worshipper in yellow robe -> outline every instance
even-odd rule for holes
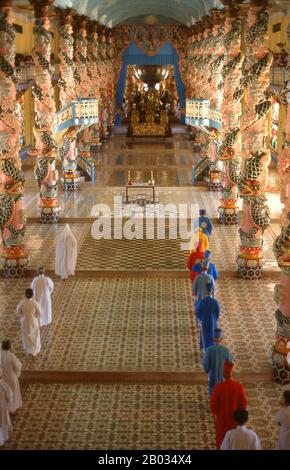
[[[192,232],[189,248],[190,253],[191,253],[196,250],[196,247],[199,242],[199,247],[200,251],[204,252],[209,249],[209,243],[207,235],[203,233],[202,229],[198,227],[198,231],[196,231]]]

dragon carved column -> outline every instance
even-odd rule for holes
[[[98,39],[98,22],[94,21],[90,23],[90,27],[88,41],[88,68],[87,72],[91,81],[90,97],[92,98],[99,99],[99,82],[98,59],[98,48],[99,44]],[[91,152],[94,153],[99,151],[101,145],[100,140],[100,136],[99,123],[95,123],[90,128],[90,138]]]
[[[279,306],[275,313],[277,322],[276,343],[273,349],[272,357],[275,379],[284,384],[290,382],[290,80],[287,84],[288,91],[287,98],[286,136],[285,144],[281,154],[278,160],[278,168],[281,186],[281,194],[280,198],[284,206],[282,213],[282,225],[281,232],[274,242],[273,248],[281,273],[280,283],[275,286],[274,297],[276,302]]]
[[[77,98],[88,98],[90,87],[90,80],[88,75],[87,64],[88,43],[87,36],[88,19],[84,16],[76,16],[75,25],[75,77],[77,94]],[[88,126],[80,134],[78,142],[78,155],[85,159],[91,159],[90,150],[90,131]]]
[[[16,34],[13,24],[12,0],[0,0],[0,99],[1,103],[0,116],[0,224],[2,239],[0,262],[5,277],[21,277],[24,273],[28,264],[28,254],[24,240],[25,230],[25,220],[22,200],[24,188],[25,178],[21,168],[21,159],[19,158],[21,126],[17,113],[16,90],[17,79],[15,73],[15,42]]]
[[[272,106],[266,91],[269,85],[270,71],[272,56],[267,47],[269,14],[265,7],[265,2],[257,2],[249,4],[247,17],[246,46],[246,62],[240,84],[234,94],[234,99],[240,99],[245,93],[245,111],[241,117],[242,137],[242,170],[239,183],[239,193],[244,202],[241,215],[240,242],[240,251],[237,258],[238,270],[243,279],[256,279],[260,278],[265,260],[263,256],[263,233],[270,223],[270,217],[267,209],[265,192],[267,181],[267,169],[270,157],[269,151],[264,148],[268,129],[266,115]]]
[[[243,57],[241,50],[241,34],[242,24],[235,14],[239,11],[229,11],[225,23],[224,48],[226,57],[224,65],[222,69],[222,74],[224,85],[224,95],[221,110],[222,127],[221,142],[217,152],[219,160],[224,161],[223,170],[223,183],[221,203],[218,210],[220,224],[231,225],[238,224],[239,219],[238,214],[238,186],[240,173],[241,143],[240,120],[242,111],[241,108],[241,102],[233,100],[233,95],[240,82]]]
[[[108,134],[108,123],[107,100],[107,79],[108,81],[106,66],[107,56],[106,37],[105,30],[103,29],[100,37],[99,46],[99,59],[98,63],[100,72],[100,109],[99,114],[100,118],[101,132],[102,137],[106,138]]]
[[[224,35],[224,13],[219,10],[213,9],[211,13],[213,17],[213,23],[211,44],[212,52],[212,61],[210,65],[210,75],[208,80],[209,92],[208,96],[210,103],[212,109],[220,111],[223,97],[223,82],[221,79],[221,72],[223,67],[225,55],[223,39]],[[220,172],[217,167],[217,153],[214,141],[217,137],[219,131],[213,129],[209,138],[208,153],[211,163],[210,169],[209,188],[210,191],[217,191],[221,189],[221,183]]]
[[[114,43],[113,36],[111,32],[109,33],[107,48],[108,67],[107,70],[108,75],[107,94],[108,103],[109,111],[109,127],[112,128],[114,124],[115,118],[116,108],[115,95],[115,91],[117,84],[116,72],[116,68],[114,62],[115,55],[114,48]]]
[[[35,21],[34,32],[35,44],[33,52],[33,56],[35,64],[35,83],[32,88],[35,99],[35,123],[34,127],[35,143],[35,149],[34,153],[36,157],[35,175],[40,189],[40,198],[41,222],[46,223],[56,223],[59,219],[59,210],[57,196],[57,185],[58,175],[55,169],[55,165],[57,153],[57,145],[53,137],[54,127],[55,105],[54,94],[52,84],[53,67],[50,62],[51,58],[51,47],[52,35],[50,31],[49,8],[54,0],[30,0],[34,8],[35,14]]]
[[[76,90],[74,74],[75,67],[73,59],[74,49],[73,24],[74,10],[70,9],[65,10],[61,9],[57,9],[58,16],[60,21],[60,44],[59,42],[60,78],[58,82],[60,90],[60,100],[62,108],[76,99]],[[65,133],[63,137],[63,143],[59,149],[59,153],[62,161],[64,181],[64,191],[70,190],[75,191],[78,189],[79,181],[79,175],[77,169],[77,157],[76,140],[77,128],[69,128]]]

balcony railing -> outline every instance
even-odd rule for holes
[[[54,123],[54,132],[56,133],[73,126],[82,126],[86,127],[99,122],[98,111],[98,99],[83,99],[78,99],[72,101],[55,114]]]
[[[217,110],[210,107],[210,101],[203,99],[186,99],[186,118],[185,120],[187,125],[196,126],[205,126],[210,128],[221,129],[221,113]]]

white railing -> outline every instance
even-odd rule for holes
[[[221,126],[221,113],[217,110],[210,107],[210,101],[206,99],[186,99],[186,122],[188,125],[199,126],[205,126],[214,128],[219,129]]]

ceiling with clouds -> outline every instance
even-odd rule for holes
[[[97,20],[101,23],[109,27],[113,27],[122,22],[131,22],[131,18],[137,19],[139,17],[145,18],[144,22],[146,23],[146,17],[150,18],[153,25],[154,18],[167,17],[167,22],[176,23],[181,23],[190,26],[207,14],[211,8],[223,8],[222,3],[218,0],[55,0],[54,5],[65,8],[73,8],[80,14],[89,16],[92,20]]]

